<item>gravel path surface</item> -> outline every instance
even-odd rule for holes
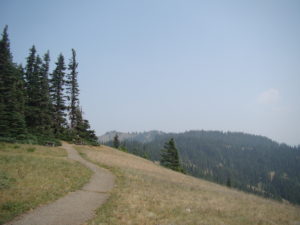
[[[81,225],[86,221],[92,218],[95,214],[95,209],[99,208],[108,198],[109,194],[108,192],[114,187],[114,176],[107,170],[99,167],[83,159],[71,145],[64,143],[63,146],[68,152],[68,157],[73,160],[78,161],[90,169],[94,172],[89,183],[88,183],[80,190],[72,192],[50,204],[44,205],[37,208],[16,218],[16,219],[6,224],[8,225]]]

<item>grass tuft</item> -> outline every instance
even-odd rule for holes
[[[0,171],[0,190],[2,189],[6,189],[11,187],[12,183],[15,182],[15,179],[8,176],[8,174],[4,171]]]
[[[34,147],[29,147],[31,148],[27,148],[27,152],[33,152],[37,149]]]

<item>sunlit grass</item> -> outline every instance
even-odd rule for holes
[[[222,225],[290,225],[294,225],[300,223],[300,208],[287,204],[282,204],[278,202],[258,197],[202,180],[198,179],[163,168],[151,162],[141,158],[103,146],[99,147],[83,147],[77,148],[82,152],[91,160],[109,168],[114,172],[117,178],[117,184],[108,202],[98,210],[97,216],[89,223],[90,225],[101,224],[117,225],[122,224],[138,225],[142,224],[157,225]]]
[[[78,163],[66,159],[67,154],[65,150],[61,148],[57,148],[27,145],[0,143],[0,225],[14,217],[39,205],[59,198],[67,193],[78,189],[89,180],[92,172]]]

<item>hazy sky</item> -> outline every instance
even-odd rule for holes
[[[14,61],[20,63],[27,57],[29,48],[34,44],[41,55],[50,50],[52,67],[59,53],[63,52],[68,62],[72,48],[76,49],[79,63],[80,98],[86,117],[99,136],[109,130],[127,131],[145,131],[154,129],[175,132],[193,129],[232,131],[242,131],[267,136],[277,141],[295,145],[300,144],[300,0],[221,1],[179,0],[117,0],[73,1],[53,0],[49,1],[35,0],[0,0],[0,29],[8,25]]]

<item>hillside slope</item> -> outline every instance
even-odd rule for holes
[[[177,225],[206,225],[210,224],[219,225],[251,225],[255,224],[266,225],[296,225],[300,224],[300,208],[286,203],[281,203],[252,195],[189,176],[166,169],[148,160],[104,146],[98,147],[88,147],[82,146],[77,148],[81,153],[91,160],[109,168],[114,172],[117,177],[117,185],[113,191],[112,196],[108,202],[99,210],[96,218],[88,224],[108,224],[112,225],[127,224],[133,224],[166,225],[170,224]]]
[[[126,139],[126,135],[122,135],[124,138],[122,145],[130,152],[143,157],[148,157],[152,160],[156,161],[160,159],[160,154],[165,142],[174,137],[180,156],[182,165],[188,174],[225,185],[229,179],[234,187],[245,191],[276,199],[284,199],[296,204],[300,204],[300,147],[292,147],[284,144],[280,144],[265,137],[261,136],[235,132],[205,131],[188,131],[183,133],[155,133],[151,132],[147,133],[137,133],[135,136],[140,138],[133,137]],[[140,141],[143,135],[148,136],[153,133],[151,141],[145,142]],[[113,145],[109,141],[107,145]]]

